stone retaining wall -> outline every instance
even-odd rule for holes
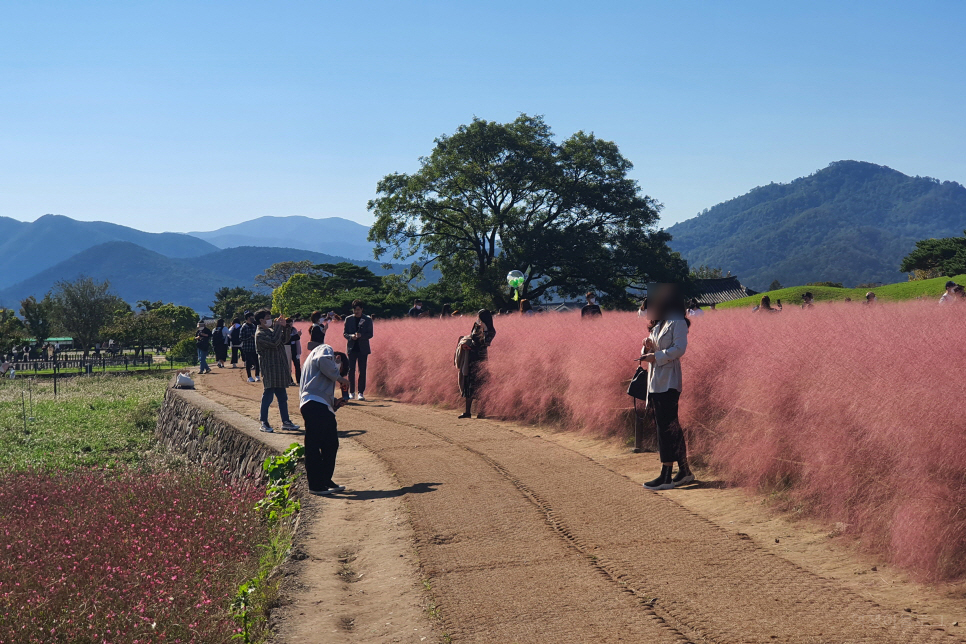
[[[209,400],[196,391],[169,388],[158,416],[156,431],[157,438],[169,451],[183,455],[190,461],[206,465],[219,471],[228,473],[232,479],[262,479],[262,464],[267,457],[282,453],[259,439],[259,427],[257,422]]]

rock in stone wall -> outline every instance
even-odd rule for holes
[[[156,437],[169,451],[184,455],[188,460],[208,466],[227,474],[233,479],[262,480],[262,463],[268,456],[280,454],[278,450],[258,439],[258,423],[210,401],[197,392],[189,390],[168,389],[157,420]]]

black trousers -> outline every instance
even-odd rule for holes
[[[305,435],[304,441],[305,449],[305,469],[310,490],[325,490],[332,486],[332,481],[339,444],[336,417],[325,404],[315,401],[307,401],[300,409],[304,421]]]
[[[678,418],[678,404],[681,393],[677,390],[671,389],[665,392],[648,394],[648,401],[654,411],[659,455],[662,463],[684,462],[687,458],[685,439]]]
[[[292,357],[293,361],[294,368],[295,374],[295,383],[300,384],[301,373],[301,369],[300,356],[298,356],[293,353]]]
[[[368,354],[354,353],[348,353],[349,363],[349,369],[348,373],[349,387],[349,391],[354,394],[356,391],[356,370],[358,364],[358,389],[359,393],[365,393]]]
[[[252,371],[254,368],[254,375],[259,378],[260,374],[257,352],[251,351],[253,352],[243,352],[243,359],[245,362],[247,376],[252,378]]]
[[[240,351],[240,346],[231,346],[231,365],[236,365],[237,364]]]

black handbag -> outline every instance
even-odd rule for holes
[[[648,370],[642,367],[638,367],[636,372],[630,382],[626,393],[635,399],[646,400],[648,387]]]

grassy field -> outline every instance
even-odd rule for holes
[[[66,378],[58,381],[58,397],[54,398],[52,381],[43,379],[29,381],[22,379],[0,381],[0,469],[50,468],[69,469],[85,466],[101,466],[137,463],[153,443],[153,432],[156,415],[169,379],[169,374],[163,372],[132,376],[101,376]],[[30,402],[31,391],[33,400],[32,422],[29,418],[24,429],[22,400],[26,401],[26,415],[31,417]]]
[[[801,295],[808,290],[812,293],[816,302],[825,301],[843,301],[848,297],[854,302],[864,301],[865,295],[869,290],[874,291],[879,301],[898,301],[915,299],[921,297],[928,299],[933,298],[937,301],[944,291],[945,282],[950,278],[942,277],[934,279],[902,282],[871,288],[839,288],[819,286],[802,286],[785,288],[731,301],[718,305],[718,309],[749,307],[758,304],[762,295],[767,295],[771,298],[773,306],[779,298],[783,304],[798,306],[801,302]],[[966,282],[966,274],[951,278],[960,284]]]
[[[132,364],[126,365],[115,365],[102,367],[96,364],[93,365],[93,374],[128,372],[169,371],[192,366],[190,362],[186,360],[169,361],[148,363],[140,363],[136,366]],[[16,373],[19,377],[42,376],[53,376],[53,369],[39,369],[35,371],[31,369],[21,370]],[[68,376],[79,373],[79,368],[60,368],[57,373]]]

